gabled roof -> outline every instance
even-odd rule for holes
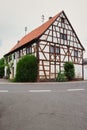
[[[53,23],[54,21],[55,23],[55,21],[60,15],[62,12],[64,14],[70,25],[78,40],[80,44],[83,49],[84,50],[85,50],[80,41],[73,28],[67,17],[64,12],[65,11],[62,11],[50,19],[42,25],[37,28],[28,34],[26,35],[17,43],[16,44],[10,51],[11,52],[8,52],[5,56],[10,54],[11,53],[15,51],[21,47],[25,45],[26,45],[26,44],[38,39]]]
[[[42,25],[37,28],[25,36],[12,48],[8,54],[12,52],[26,44],[36,39],[42,35],[49,27],[50,26],[51,26],[54,21],[59,17],[62,12],[59,13],[50,19]]]

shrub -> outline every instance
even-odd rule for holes
[[[60,72],[59,72],[57,76],[56,81],[61,82],[67,81],[67,79],[64,73]]]
[[[0,59],[0,78],[3,78],[4,74],[4,58]]]
[[[10,67],[11,66],[7,65],[7,74],[6,78],[9,79],[10,78],[11,70],[10,72]]]
[[[38,69],[38,65],[37,58],[33,55],[27,55],[23,57],[22,57],[17,64],[16,74],[15,81],[20,82],[35,82],[37,79]]]
[[[64,65],[64,70],[65,76],[69,79],[67,80],[72,80],[73,79],[75,75],[75,71],[74,64],[71,62],[66,62]]]

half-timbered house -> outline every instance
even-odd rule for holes
[[[24,55],[28,54],[32,54],[36,56],[37,57],[39,62],[38,69],[38,79],[39,81],[43,79],[44,80],[49,80],[53,79],[55,80],[57,75],[59,71],[63,71],[64,69],[64,67],[63,66],[66,61],[71,61],[74,63],[75,69],[75,78],[79,78],[82,79],[83,77],[83,63],[82,65],[84,47],[82,45],[76,33],[73,28],[64,11],[63,11],[52,17],[50,17],[49,20],[42,25],[31,32],[23,37],[11,50],[10,52],[5,55],[5,57],[8,63],[10,64],[14,63],[13,64],[11,67],[11,78],[13,78],[15,76],[16,72],[16,68],[18,60]],[[6,67],[5,69],[5,77],[6,75]]]

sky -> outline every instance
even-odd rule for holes
[[[10,51],[11,49],[17,42],[19,40],[25,35],[25,27],[27,27],[27,33],[31,32],[34,29],[42,24],[42,21],[41,16],[44,15],[44,22],[47,21],[50,16],[54,16],[55,15],[63,10],[66,14],[73,27],[81,42],[85,49],[84,56],[84,58],[87,57],[87,0],[0,0],[0,58],[4,57],[2,56],[4,55]]]

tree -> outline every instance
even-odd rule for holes
[[[4,58],[1,58],[0,61],[0,78],[3,78],[4,74]]]
[[[35,82],[37,80],[38,68],[38,63],[37,58],[33,55],[27,55],[23,57],[18,61],[17,65],[16,74],[15,81],[20,82]]]
[[[64,70],[65,76],[69,79],[67,80],[72,80],[73,79],[75,75],[75,71],[74,64],[71,62],[65,62],[64,66]]]

